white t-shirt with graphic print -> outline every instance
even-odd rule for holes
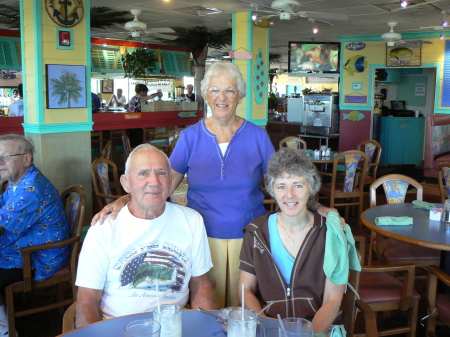
[[[129,211],[128,206],[122,209],[114,221],[109,216],[102,225],[96,225],[90,228],[83,245],[79,260],[76,285],[82,287],[104,290],[100,305],[103,319],[144,312],[152,311],[157,303],[156,283],[158,285],[161,304],[176,304],[184,308],[189,298],[189,281],[191,277],[200,276],[208,272],[212,265],[206,233],[201,215],[192,209],[167,202],[164,213],[156,219],[149,220],[136,218]]]

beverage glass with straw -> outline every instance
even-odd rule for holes
[[[182,314],[181,309],[178,305],[166,304],[161,305],[159,298],[159,290],[158,283],[156,280],[157,304],[157,308],[154,310],[153,315],[154,320],[160,323],[161,327],[160,337],[182,337]]]
[[[286,318],[282,320],[281,319],[280,315],[278,315],[279,325],[279,337],[312,337],[314,333],[314,327],[313,323],[305,319],[301,318],[294,317]]]
[[[244,296],[244,284],[242,284],[242,307],[234,310],[230,312],[228,319],[227,330],[228,328],[228,337],[257,337],[257,325],[260,325],[260,335],[265,337],[265,330],[264,325],[260,322],[258,320],[259,317],[257,313],[250,309],[245,309],[244,306],[245,301]]]

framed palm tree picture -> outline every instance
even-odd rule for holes
[[[47,64],[46,67],[46,87],[47,109],[83,108],[87,107],[86,80],[86,67],[78,65],[69,65]]]

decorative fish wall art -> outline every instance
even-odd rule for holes
[[[387,47],[386,62],[386,67],[396,67],[417,66],[421,66],[421,45],[416,45],[418,46]]]

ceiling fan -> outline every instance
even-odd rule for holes
[[[274,0],[271,5],[271,10],[257,9],[256,12],[267,13],[264,17],[266,18],[270,17],[277,16],[282,20],[288,20],[299,17],[302,18],[306,18],[322,22],[332,25],[332,21],[347,21],[350,17],[346,14],[335,13],[327,12],[303,11],[299,11],[300,5],[299,1],[293,0]]]
[[[394,31],[394,28],[397,24],[397,22],[391,21],[386,24],[390,27],[390,31],[381,35],[381,37],[386,43],[388,47],[412,47],[423,44],[431,44],[434,43],[430,41],[414,40],[402,40],[402,35]]]
[[[230,55],[229,57],[229,53],[225,51],[213,50],[215,51],[211,51],[209,55],[207,57],[206,62],[207,64],[211,64],[212,62],[223,61],[227,61],[231,62],[232,61]]]
[[[143,11],[140,9],[131,9],[130,13],[134,15],[134,19],[126,23],[121,28],[127,29],[129,36],[128,38],[136,39],[140,39],[142,34],[147,36],[161,38],[171,40],[175,40],[177,37],[174,35],[164,34],[167,33],[174,33],[174,30],[170,28],[147,28],[147,24],[141,21],[139,21],[138,16]],[[98,32],[98,35],[102,35],[111,34],[110,32],[103,34]]]

